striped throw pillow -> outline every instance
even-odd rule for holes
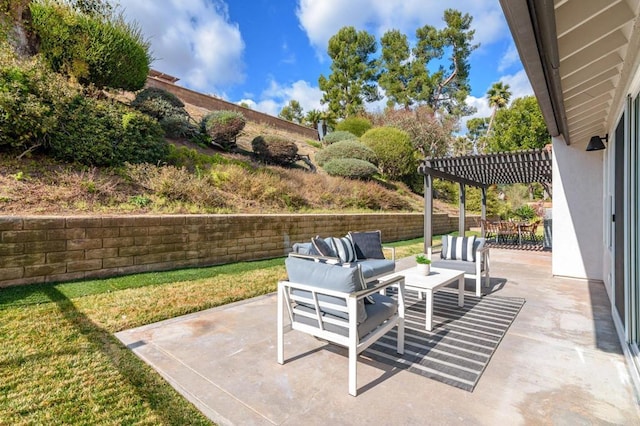
[[[346,263],[355,262],[357,259],[355,249],[351,240],[347,237],[340,238],[332,237],[331,236],[330,240],[332,248],[341,262]]]
[[[442,254],[444,259],[470,261],[475,262],[475,257],[474,246],[476,238],[475,236],[467,237],[455,237],[447,234],[446,249],[443,243],[443,250]]]

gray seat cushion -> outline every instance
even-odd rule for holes
[[[358,337],[362,338],[376,329],[387,319],[396,313],[397,309],[397,304],[395,300],[389,297],[376,293],[371,296],[375,299],[375,304],[364,304],[367,315],[367,320],[358,325]],[[343,327],[337,325],[325,323],[325,330],[345,336],[349,335],[347,326]],[[318,325],[317,321],[311,318],[299,315],[294,315],[294,321],[317,327]],[[308,312],[314,312],[312,308],[299,305],[299,308]],[[335,317],[335,316],[325,312],[322,316]]]
[[[373,277],[379,275],[394,272],[395,268],[395,262],[391,260],[381,259],[369,259],[365,260],[360,260],[356,262],[361,265],[362,271],[365,279]]]
[[[451,269],[461,271],[463,271],[467,274],[476,274],[476,263],[467,261],[459,260],[434,260],[431,264],[432,267],[447,269]]]

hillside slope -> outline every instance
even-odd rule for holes
[[[278,133],[296,142],[302,154],[310,155],[312,159],[317,149],[309,144],[305,138],[255,123],[249,123],[238,142],[241,153],[222,153],[211,148],[203,148],[184,141],[171,142],[213,157],[215,161],[210,170],[198,169],[190,171],[173,167],[138,166],[127,169],[108,169],[73,165],[57,162],[41,154],[37,154],[19,159],[7,154],[0,154],[0,214],[32,214],[41,215],[78,214],[108,214],[237,213],[416,211],[422,211],[422,198],[412,193],[402,184],[354,181],[328,176],[324,172],[310,173],[304,164],[290,169],[258,164],[249,153],[251,140],[259,134]]]

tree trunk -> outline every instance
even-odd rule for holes
[[[8,29],[7,34],[8,41],[13,48],[17,55],[23,57],[36,55],[39,47],[39,40],[29,27],[31,16],[29,5],[31,0],[8,0],[0,3],[0,25],[4,26],[6,25]]]

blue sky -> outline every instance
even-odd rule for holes
[[[325,108],[319,103],[322,93],[317,86],[320,74],[329,75],[331,62],[326,53],[327,40],[342,27],[349,25],[366,30],[379,39],[388,29],[398,29],[411,39],[419,27],[428,24],[441,28],[444,8],[454,8],[473,16],[472,28],[476,30],[475,41],[481,45],[470,57],[472,94],[466,101],[478,109],[476,116],[488,116],[490,111],[484,95],[493,82],[501,81],[510,85],[514,98],[533,93],[521,65],[498,0],[165,0],[119,0],[126,18],[137,22],[150,45],[154,58],[153,69],[181,78],[178,84],[234,102],[245,102],[255,109],[275,115],[292,99],[298,100],[305,111]],[[382,109],[385,104],[381,101],[367,108],[373,111]]]

